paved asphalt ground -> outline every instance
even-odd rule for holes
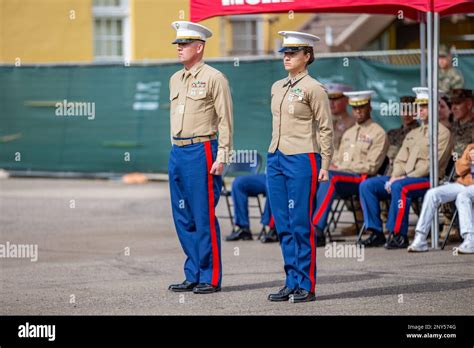
[[[409,254],[404,250],[366,249],[363,262],[353,258],[332,258],[325,256],[325,248],[318,248],[317,301],[305,304],[271,303],[266,300],[267,294],[279,288],[284,280],[281,252],[277,244],[263,244],[257,241],[231,243],[223,242],[223,292],[211,295],[175,294],[166,290],[170,283],[183,280],[182,266],[184,258],[172,224],[167,182],[153,182],[143,185],[126,185],[117,181],[9,178],[0,181],[0,244],[38,244],[38,262],[32,262],[28,259],[0,258],[0,315],[113,315],[117,314],[184,315],[437,315],[471,314],[474,307],[474,256],[453,256],[451,244],[443,251],[432,251],[422,254]],[[222,234],[227,235],[230,229],[229,220],[221,219]],[[222,199],[217,209],[220,216],[226,212]],[[254,232],[258,231],[258,225],[255,221]],[[76,208],[70,208],[72,199]]]

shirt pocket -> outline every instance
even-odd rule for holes
[[[306,98],[299,99],[296,95],[292,101],[291,103],[290,101],[289,108],[293,108],[293,113],[296,118],[305,120],[309,120],[313,118],[313,114],[308,101]],[[291,115],[291,110],[290,113]]]
[[[341,144],[340,145],[340,154],[339,152],[340,158],[337,159],[341,162],[337,165],[349,166],[351,162],[358,161],[358,158],[354,151],[355,145],[349,138],[343,138],[343,140]]]
[[[191,89],[187,94],[186,107],[186,113],[194,114],[199,113],[204,113],[206,110],[208,95],[207,89],[199,90],[193,90]]]
[[[400,149],[399,149],[395,157],[395,158],[404,163],[408,160],[408,151]]]
[[[177,111],[177,106],[179,94],[179,90],[177,89],[170,91],[170,106],[171,114],[174,115]]]
[[[367,153],[370,151],[371,143],[365,142],[359,142],[358,145],[358,150],[360,150],[360,155],[364,155],[364,157],[369,154]]]
[[[417,158],[420,159],[428,159],[429,157],[429,144],[420,144],[418,147]],[[438,159],[439,161],[439,158]]]
[[[421,144],[423,145],[419,145],[415,151],[416,151],[416,156],[414,168],[419,168],[427,165],[425,164],[429,162],[429,145],[427,144]],[[438,161],[440,160],[438,157]]]
[[[420,147],[417,152],[416,157],[416,161],[414,167],[414,169],[427,168],[429,168],[429,148],[427,149],[423,149]],[[439,162],[439,157],[438,160]]]

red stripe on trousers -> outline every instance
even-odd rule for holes
[[[214,194],[213,185],[213,176],[210,172],[213,164],[211,147],[211,143],[208,141],[204,142],[207,165],[208,185],[208,196],[209,212],[210,228],[212,248],[212,260],[213,264],[212,279],[211,285],[217,286],[219,281],[219,267],[220,267],[218,246],[216,229],[215,222]]]
[[[393,232],[398,234],[399,232],[403,217],[405,212],[406,200],[406,195],[409,191],[414,190],[427,188],[431,187],[429,182],[424,182],[426,183],[416,183],[407,185],[403,187],[401,192],[402,206],[398,208],[398,214],[396,220],[395,226]]]
[[[315,292],[316,280],[314,275],[315,271],[316,264],[316,257],[315,234],[314,227],[311,222],[313,210],[313,204],[316,193],[317,184],[318,176],[318,171],[317,164],[314,153],[310,153],[309,155],[311,166],[312,175],[311,180],[311,186],[309,208],[310,235],[311,255],[310,268],[311,292]]]
[[[273,229],[275,225],[274,224],[274,220],[273,213],[270,218],[269,225],[270,228]]]
[[[321,206],[315,216],[313,220],[313,224],[316,225],[320,222],[319,221],[323,214],[326,209],[330,199],[333,193],[335,184],[340,181],[343,182],[348,182],[359,183],[366,179],[364,178],[366,177],[356,177],[348,176],[336,175],[332,177],[330,181],[330,185],[326,196]]]

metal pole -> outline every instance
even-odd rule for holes
[[[434,13],[433,44],[434,44],[433,57],[433,70],[432,74],[433,78],[433,124],[432,122],[433,136],[432,140],[433,148],[433,154],[431,166],[433,167],[433,183],[431,187],[435,187],[438,186],[439,175],[438,154],[438,113],[439,109],[438,92],[438,66],[439,50],[440,26],[439,13]],[[439,229],[439,220],[438,209],[436,209],[432,229],[432,246],[434,249],[438,249]]]
[[[429,153],[430,161],[429,172],[430,182],[430,186],[434,188],[434,172],[433,143],[434,136],[433,129],[434,120],[433,93],[433,68],[434,64],[433,57],[433,12],[427,12],[427,53],[428,74],[427,74],[429,94],[429,100],[428,109],[429,115],[428,119],[429,135],[429,141],[430,149]],[[432,248],[436,248],[435,241],[435,223],[433,220],[431,228],[431,234]]]
[[[419,28],[420,32],[420,86],[426,87],[427,86],[426,75],[426,18],[423,12],[421,15],[420,13],[420,24]]]

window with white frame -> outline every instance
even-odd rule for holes
[[[129,18],[129,7],[128,0],[93,0],[94,29],[94,58],[97,60],[124,60],[129,61],[130,57],[130,41]]]
[[[232,49],[230,53],[232,55],[256,55],[263,54],[263,27],[262,29],[263,19],[261,15],[242,15],[240,16],[233,16],[230,18],[232,29]]]

